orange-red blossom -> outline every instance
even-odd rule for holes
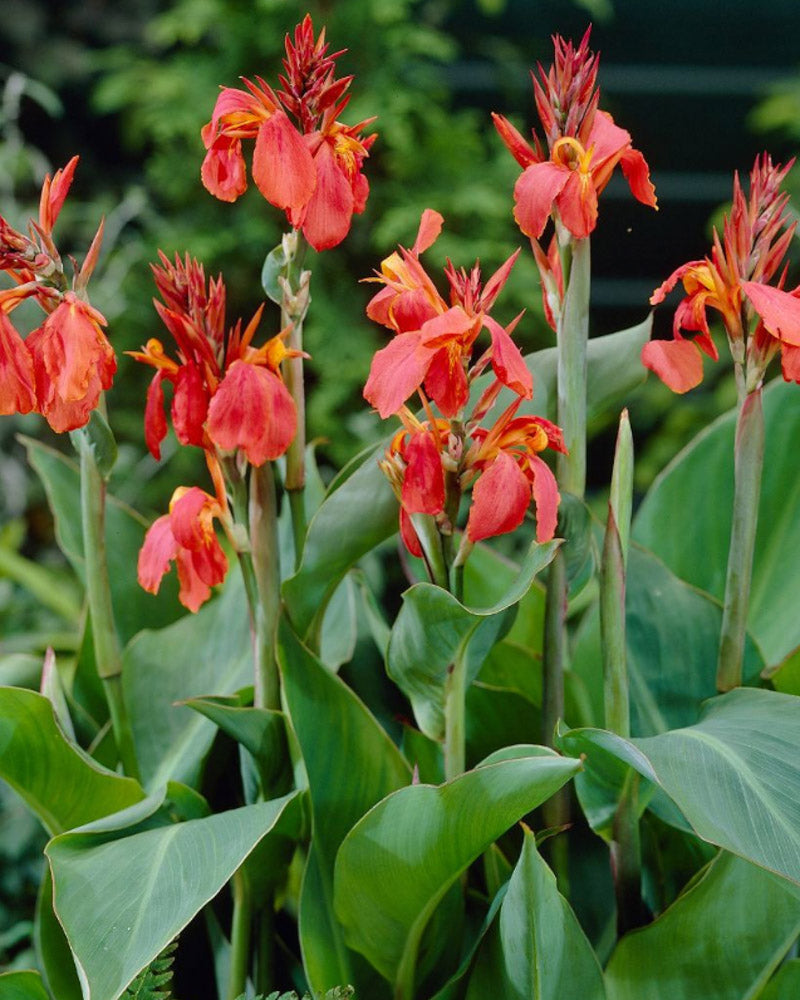
[[[0,216],[0,266],[12,279],[15,286],[0,292],[0,414],[40,412],[56,432],[70,431],[86,424],[102,392],[111,386],[116,367],[116,357],[104,333],[105,317],[88,303],[86,287],[99,255],[103,226],[99,227],[83,264],[69,287],[62,261],[51,234],[70,187],[79,157],[73,157],[64,168],[45,178],[41,192],[38,221],[31,220],[27,235],[19,232]],[[34,299],[46,314],[44,321],[23,340],[9,316],[26,299]]]

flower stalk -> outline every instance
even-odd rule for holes
[[[101,680],[108,705],[116,746],[123,769],[128,776],[139,779],[139,772],[132,729],[123,692],[121,650],[114,620],[106,553],[105,528],[105,507],[106,487],[87,433],[79,430],[74,436],[80,455],[81,512],[86,579],[86,588],[92,631],[97,672]]]
[[[746,628],[757,525],[764,451],[764,421],[761,388],[742,395],[738,412],[734,452],[734,494],[732,527],[727,569],[724,605],[717,673],[717,688],[724,693],[741,684]]]
[[[256,667],[255,706],[273,710],[280,710],[279,680],[275,652],[275,643],[281,607],[280,598],[281,577],[278,535],[278,512],[274,470],[271,462],[252,469],[250,479],[249,528],[258,597],[258,605],[255,616],[256,626]]]

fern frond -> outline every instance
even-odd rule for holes
[[[351,985],[334,987],[326,992],[321,1000],[353,1000],[355,991]],[[253,998],[253,1000],[301,1000],[296,992],[292,991],[281,993],[277,990],[268,995],[260,994]],[[307,992],[303,995],[302,1000],[312,1000],[311,994]],[[245,994],[241,994],[236,1000],[246,1000]]]
[[[130,985],[123,996],[122,1000],[172,1000],[171,984],[173,975],[172,965],[174,961],[177,944],[177,940],[166,947],[147,968],[142,971]]]

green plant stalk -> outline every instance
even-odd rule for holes
[[[561,259],[565,293],[557,330],[558,418],[569,454],[558,454],[556,471],[559,488],[582,499],[585,492],[586,462],[586,401],[588,322],[591,260],[589,239],[571,239],[563,246]],[[546,589],[543,658],[543,742],[552,747],[556,725],[564,710],[564,674],[567,652],[565,624],[566,620],[568,589],[565,555],[559,550],[551,564]],[[569,802],[567,789],[562,789],[543,805],[543,814],[546,827],[559,827],[568,822]],[[564,850],[559,839],[551,847],[552,857],[561,885],[566,886],[566,865],[557,860],[557,855]]]
[[[234,1000],[246,992],[249,963],[252,916],[252,901],[250,889],[246,876],[241,868],[235,872],[232,880],[233,906],[229,979],[228,984],[227,1000]]]
[[[280,711],[279,678],[275,656],[275,642],[281,607],[280,587],[281,579],[278,533],[278,512],[273,463],[266,462],[262,466],[252,468],[250,475],[249,518],[249,531],[254,572],[258,598],[254,616],[256,627],[256,647],[255,706]]]
[[[305,469],[306,425],[303,356],[295,356],[285,359],[283,370],[287,388],[295,404],[297,419],[297,432],[286,453],[286,469],[284,485],[288,495],[292,521],[295,556],[295,571],[299,568],[307,530],[305,503]],[[281,328],[284,329],[291,324],[287,345],[289,349],[299,352],[303,351],[303,323],[308,302],[293,302],[292,293],[299,292],[302,299],[304,292],[296,287],[300,279],[307,245],[303,236],[297,232],[297,250],[287,264],[284,276],[289,287],[285,289],[281,309]]]
[[[433,515],[414,513],[410,517],[420,543],[430,581],[446,590],[448,589],[449,577],[441,535]]]
[[[450,665],[445,683],[445,703],[444,707],[445,727],[444,750],[444,770],[445,780],[450,781],[465,772],[466,719],[465,699],[466,695],[466,649],[464,644],[458,651],[452,664]]]
[[[742,670],[754,551],[757,526],[764,452],[764,423],[761,389],[757,388],[744,396],[740,403],[737,420],[734,453],[734,494],[732,527],[728,560],[717,674],[717,688],[724,693],[740,685],[742,680]]]
[[[617,929],[620,936],[646,923],[646,916],[641,896],[641,854],[638,798],[640,779],[639,773],[630,768],[626,777],[618,807],[613,821],[612,840],[610,847],[612,872],[614,880],[617,909]]]
[[[140,776],[132,730],[122,687],[122,665],[121,650],[114,620],[107,565],[105,533],[105,483],[97,465],[87,437],[80,435],[80,458],[81,510],[87,598],[91,620],[96,666],[107,700],[117,750],[125,773],[138,780]]]

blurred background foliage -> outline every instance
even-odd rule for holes
[[[795,0],[764,0],[755,31],[751,4],[742,0],[674,0],[662,9],[632,0],[75,0],[4,0],[0,31],[0,213],[20,229],[35,210],[42,177],[79,152],[82,160],[57,230],[59,246],[81,258],[102,214],[107,218],[104,251],[92,288],[92,301],[107,316],[120,367],[109,407],[121,450],[111,489],[149,517],[163,510],[175,485],[207,482],[199,453],[168,440],[160,467],[145,452],[141,426],[148,371],[121,354],[163,334],[153,310],[150,261],[187,250],[227,282],[229,322],[250,316],[262,299],[259,278],[263,257],[279,241],[284,220],[253,187],[233,206],[214,200],[200,184],[201,127],[209,118],[220,85],[235,86],[239,76],[277,78],[285,34],[310,10],[317,28],[326,25],[332,49],[346,48],[338,72],[355,75],[347,123],[376,115],[379,136],[366,170],[373,190],[366,210],[340,248],[311,258],[313,303],[305,333],[310,362],[310,435],[325,440],[321,453],[329,468],[338,468],[367,442],[386,432],[360,398],[372,354],[386,339],[363,315],[371,286],[359,284],[396,245],[412,242],[422,208],[432,207],[445,214],[446,232],[425,258],[432,274],[449,258],[466,267],[479,257],[488,275],[523,241],[511,217],[512,189],[519,170],[490,125],[489,111],[500,110],[525,130],[534,122],[529,68],[551,61],[553,32],[578,39],[592,19],[593,47],[601,51],[602,103],[631,134],[651,165],[661,207],[657,215],[635,202],[619,178],[603,194],[600,223],[593,240],[593,334],[607,333],[643,320],[651,291],[678,265],[707,252],[711,221],[730,197],[732,170],[746,173],[762,147],[784,162],[800,141],[800,82],[795,69]],[[21,431],[61,447],[36,415],[0,421],[0,682],[30,682],[47,642],[67,652],[77,633],[21,585],[32,562],[63,574],[44,497],[14,437]],[[705,386],[680,401],[652,378],[630,402],[637,443],[637,487],[642,492],[677,450],[735,398],[723,364],[708,367]],[[24,817],[11,808],[0,828],[0,962],[25,962],[28,934],[17,918],[32,890],[39,845],[23,834]],[[526,308],[518,333],[525,351],[553,344],[543,319],[533,256],[523,253],[495,313],[505,322]],[[589,483],[598,504],[608,479],[616,414],[607,414],[590,449]],[[655,319],[658,335],[669,336],[671,310],[662,307]],[[275,310],[263,319],[263,338],[277,331]]]

